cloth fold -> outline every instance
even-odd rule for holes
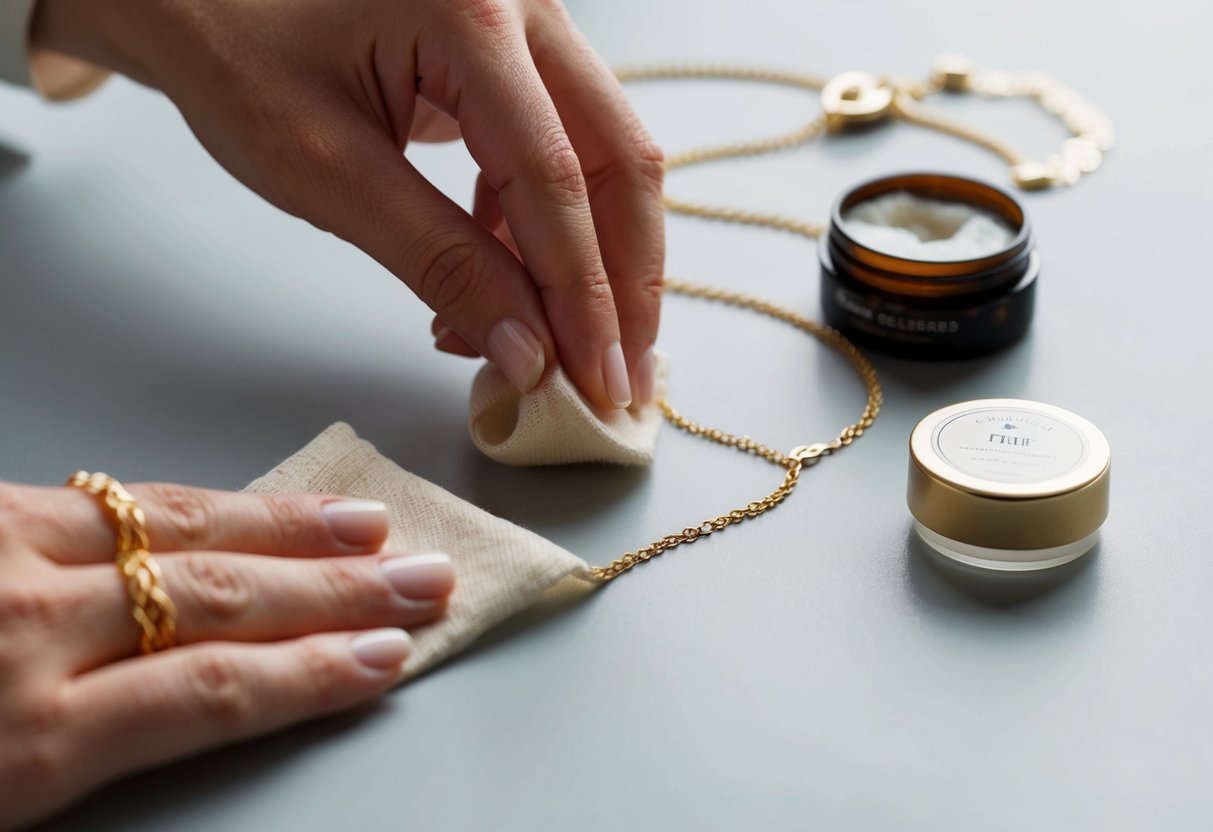
[[[245,490],[258,493],[312,492],[383,501],[388,506],[391,528],[387,548],[394,551],[442,551],[452,558],[458,582],[443,620],[411,631],[416,646],[405,666],[406,676],[413,676],[465,648],[490,627],[534,604],[558,587],[561,593],[587,592],[602,584],[593,579],[584,561],[540,536],[482,510],[434,484],[408,472],[378,453],[372,445],[358,438],[351,426],[337,422],[270,472],[250,484]]]
[[[495,461],[513,465],[539,465],[593,462],[638,465],[651,464],[662,417],[659,409],[652,404],[607,412],[597,411],[584,400],[562,368],[558,367],[540,387],[526,395],[521,394],[498,368],[490,363],[481,368],[473,383],[470,406],[469,433],[476,447]],[[657,399],[665,395],[668,378],[668,359],[660,352],[656,358],[654,390]]]

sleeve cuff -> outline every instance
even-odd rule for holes
[[[0,0],[0,80],[32,88],[48,100],[64,101],[82,97],[97,88],[111,74],[106,70],[64,55],[47,51],[31,54],[28,48],[28,36],[33,10],[37,0]]]

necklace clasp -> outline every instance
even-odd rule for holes
[[[843,129],[851,126],[882,120],[890,114],[894,98],[894,87],[886,81],[868,73],[855,71],[841,74],[831,79],[821,91],[822,106],[827,117],[827,128],[832,131]]]
[[[817,443],[809,445],[796,447],[788,454],[788,458],[799,462],[806,467],[815,463],[825,456],[829,455],[841,447],[841,442],[835,440],[828,443]]]

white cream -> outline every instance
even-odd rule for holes
[[[918,260],[935,261],[969,260],[989,256],[1006,249],[1015,236],[1015,230],[990,214],[966,203],[941,201],[917,196],[906,191],[896,191],[861,202],[846,212],[843,218],[846,233],[863,246],[886,254]]]

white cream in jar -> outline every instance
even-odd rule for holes
[[[1015,237],[1016,231],[995,216],[969,203],[932,199],[904,191],[895,191],[871,198],[857,204],[843,214],[845,232],[863,246],[898,257],[928,261],[956,261],[973,260],[990,256],[1006,249]]]

